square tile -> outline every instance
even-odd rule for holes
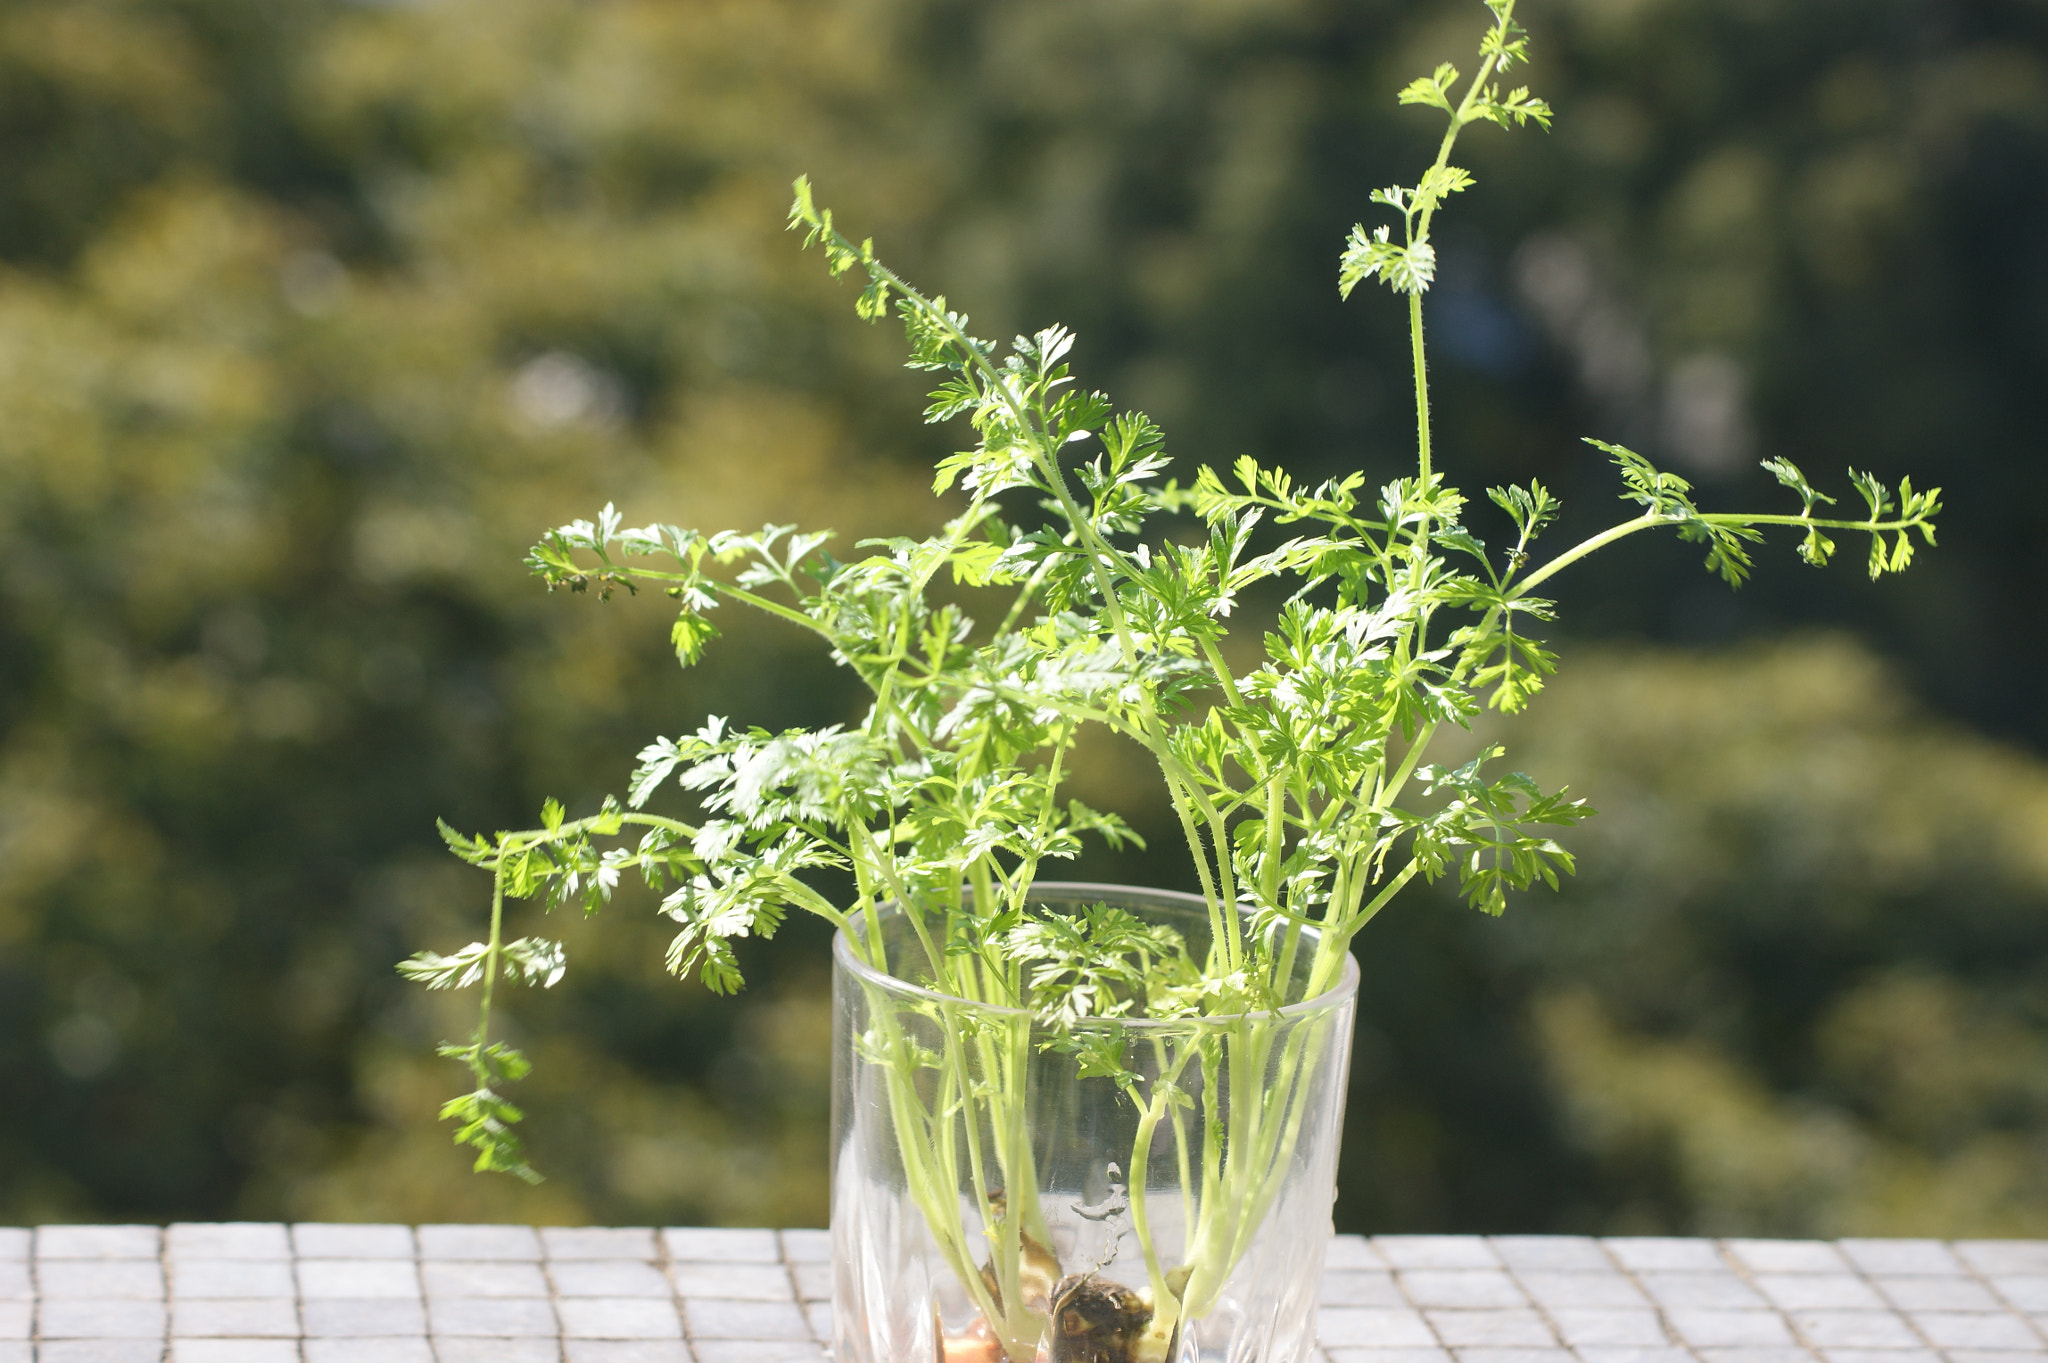
[[[1572,1354],[1567,1350],[1555,1347],[1506,1347],[1481,1346],[1454,1349],[1459,1363],[1577,1363]]]
[[[47,1338],[36,1346],[37,1363],[162,1363],[164,1349],[161,1340],[125,1339],[89,1339],[52,1341]]]
[[[636,1340],[682,1339],[683,1335],[681,1320],[671,1301],[634,1297],[562,1299],[556,1303],[563,1336],[585,1339]]]
[[[432,1344],[438,1363],[561,1363],[561,1346],[553,1337],[481,1338],[437,1337]]]
[[[1438,1345],[1437,1339],[1420,1313],[1406,1308],[1371,1308],[1323,1307],[1318,1314],[1317,1337],[1326,1348],[1354,1347],[1379,1349]]]
[[[1692,1355],[1682,1348],[1674,1346],[1661,1347],[1617,1347],[1595,1346],[1576,1350],[1582,1363],[1694,1363]]]
[[[1437,1347],[1412,1346],[1380,1349],[1352,1348],[1326,1348],[1324,1352],[1332,1363],[1452,1363],[1451,1355],[1444,1349]]]
[[[1967,1270],[1942,1241],[1929,1239],[1886,1239],[1852,1238],[1835,1242],[1842,1253],[1862,1272],[1873,1275],[1953,1276],[1965,1274]]]
[[[1862,1310],[1884,1310],[1888,1304],[1874,1289],[1861,1279],[1845,1274],[1816,1273],[1758,1274],[1752,1282],[1774,1304],[1783,1309]]]
[[[817,1340],[828,1341],[833,1338],[833,1321],[831,1301],[824,1301],[806,1303],[803,1308],[806,1319],[811,1329],[812,1337]]]
[[[0,1341],[27,1340],[31,1334],[33,1303],[27,1300],[0,1301]]]
[[[170,1346],[167,1363],[300,1363],[299,1347],[295,1340],[283,1339],[174,1339]]]
[[[1973,1268],[1983,1275],[2048,1274],[2048,1240],[1964,1240],[1954,1242],[1954,1250]]]
[[[1595,1240],[1589,1237],[1561,1236],[1493,1236],[1488,1240],[1496,1254],[1515,1272],[1534,1271],[1611,1273],[1616,1269]]]
[[[2007,1313],[1975,1313],[1928,1311],[1909,1312],[1911,1320],[1933,1345],[1945,1349],[1991,1349],[2044,1350],[2044,1343],[2023,1318]]]
[[[423,1288],[430,1299],[440,1297],[545,1298],[550,1295],[549,1287],[538,1263],[509,1261],[439,1261],[423,1260],[419,1269]]]
[[[1646,1272],[1638,1275],[1638,1281],[1660,1305],[1670,1308],[1731,1309],[1752,1309],[1766,1306],[1765,1300],[1733,1273],[1686,1273]]]
[[[1324,1272],[1320,1300],[1323,1306],[1403,1307],[1408,1303],[1396,1286],[1392,1273],[1351,1270],[1333,1270]]]
[[[162,1339],[166,1332],[166,1311],[160,1302],[128,1300],[46,1300],[39,1304],[38,1332],[42,1339]]]
[[[558,1297],[647,1297],[667,1299],[672,1295],[671,1284],[653,1264],[632,1260],[591,1260],[555,1261],[548,1266],[548,1276]]]
[[[813,1229],[787,1229],[779,1232],[782,1258],[789,1263],[829,1263],[831,1256],[830,1231]],[[1357,1239],[1362,1241],[1362,1237],[1337,1237],[1337,1239]]]
[[[696,1363],[827,1363],[828,1356],[822,1346],[814,1342],[725,1340],[693,1340],[689,1349]]]
[[[1508,1274],[1499,1270],[1422,1270],[1401,1272],[1397,1279],[1403,1292],[1416,1305],[1422,1307],[1479,1309],[1527,1306],[1529,1300]]]
[[[1707,1241],[1669,1237],[1614,1237],[1603,1240],[1604,1247],[1623,1266],[1632,1271],[1685,1272],[1726,1272],[1727,1268],[1712,1243]]]
[[[649,1228],[585,1227],[542,1227],[539,1232],[546,1256],[551,1260],[638,1260],[651,1262],[659,1256],[654,1231]]]
[[[1329,1269],[1360,1269],[1383,1270],[1389,1267],[1368,1239],[1361,1235],[1335,1235],[1328,1242],[1325,1253],[1325,1267]]]
[[[300,1332],[297,1304],[290,1299],[253,1298],[249,1299],[200,1299],[175,1301],[171,1310],[171,1332],[174,1337],[264,1337],[297,1338]]]
[[[690,1363],[688,1351],[680,1340],[615,1340],[569,1339],[564,1341],[567,1363]]]
[[[33,1346],[24,1339],[20,1340],[0,1340],[0,1363],[33,1363]]]
[[[1586,1307],[1650,1307],[1650,1300],[1632,1280],[1618,1273],[1567,1273],[1529,1272],[1518,1275],[1521,1285],[1528,1294],[1547,1308]]]
[[[796,1304],[714,1299],[691,1299],[684,1303],[683,1317],[690,1339],[809,1340],[810,1332],[807,1320]]]
[[[415,1257],[416,1246],[412,1228],[403,1225],[381,1224],[301,1223],[291,1226],[291,1236],[296,1254],[301,1259],[405,1259]]]
[[[421,1335],[411,1337],[307,1338],[301,1345],[305,1363],[434,1363],[432,1351],[425,1337]]]
[[[1955,1311],[1998,1311],[2005,1308],[1986,1286],[1973,1279],[1954,1277],[1884,1277],[1875,1280],[1885,1296],[1897,1307],[1904,1310]]]
[[[1731,1239],[1723,1242],[1724,1249],[1753,1273],[1797,1274],[1801,1273],[1842,1274],[1851,1271],[1849,1264],[1831,1242],[1811,1240]]]
[[[292,1249],[286,1226],[278,1223],[239,1222],[235,1223],[175,1223],[167,1229],[165,1241],[166,1252],[169,1256],[208,1259],[278,1259],[291,1257]]]
[[[1991,1278],[1991,1287],[2011,1306],[2019,1310],[2034,1313],[2048,1312],[2048,1275],[2001,1275]]]
[[[35,1274],[37,1295],[44,1300],[77,1299],[115,1299],[160,1300],[165,1294],[162,1268],[155,1260],[49,1260],[38,1263]]]
[[[782,1261],[775,1231],[769,1230],[707,1228],[670,1228],[661,1231],[661,1240],[670,1259],[679,1263],[777,1264]]]
[[[721,1264],[679,1262],[670,1265],[669,1274],[677,1294],[690,1298],[716,1298],[736,1300],[788,1302],[794,1298],[794,1287],[787,1269],[781,1265],[743,1263]]]
[[[1538,1313],[1530,1309],[1499,1309],[1495,1310],[1433,1310],[1424,1312],[1425,1317],[1443,1343],[1455,1349],[1482,1347],[1524,1347],[1553,1348],[1558,1345],[1554,1334]]]
[[[832,1265],[828,1263],[792,1262],[789,1266],[799,1301],[829,1301],[832,1295],[834,1274]],[[1324,1278],[1326,1294],[1328,1290],[1329,1275]]]
[[[419,1300],[403,1298],[319,1298],[300,1302],[301,1325],[306,1336],[322,1338],[347,1338],[427,1334],[425,1308]]]
[[[1665,1347],[1670,1342],[1658,1317],[1654,1311],[1604,1308],[1568,1308],[1551,1311],[1551,1318],[1566,1343],[1575,1347],[1604,1346]]]
[[[1697,1348],[1766,1346],[1793,1346],[1794,1342],[1783,1318],[1775,1311],[1685,1308],[1666,1312],[1669,1323],[1681,1339]]]
[[[546,1337],[552,1339],[560,1333],[552,1305],[548,1301],[516,1298],[475,1298],[441,1297],[429,1301],[429,1322],[431,1333],[436,1336],[477,1336],[495,1338]]]
[[[18,1227],[0,1227],[0,1262],[26,1260],[31,1254],[33,1234],[29,1229]]]
[[[238,1298],[273,1297],[291,1300],[297,1295],[292,1266],[288,1260],[179,1258],[170,1263],[170,1288],[172,1296],[179,1298]]]
[[[1372,1244],[1389,1265],[1398,1269],[1438,1270],[1451,1269],[1498,1269],[1501,1261],[1484,1239],[1476,1236],[1425,1235],[1374,1236]]]
[[[532,1227],[521,1225],[471,1225],[446,1224],[419,1226],[416,1235],[421,1259],[472,1261],[537,1261],[542,1257],[540,1237]]]
[[[32,1294],[29,1265],[26,1261],[0,1259],[0,1299],[28,1299]]]
[[[160,1255],[161,1234],[157,1227],[132,1225],[57,1225],[38,1227],[35,1233],[35,1254],[38,1259],[155,1259]]]
[[[306,1300],[329,1298],[355,1299],[366,1298],[420,1298],[422,1291],[418,1267],[410,1259],[364,1259],[302,1260],[296,1266],[300,1297]]]
[[[1889,1311],[1801,1311],[1792,1315],[1793,1325],[1810,1344],[1823,1348],[1876,1349],[1913,1349],[1926,1347],[1901,1316]]]

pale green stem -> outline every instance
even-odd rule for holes
[[[500,970],[504,889],[503,845],[494,868],[492,905],[478,1025],[474,1043],[475,1051],[470,1067],[480,1089],[488,1087],[488,1070],[483,1053],[488,1037],[496,981]]]
[[[1144,1104],[1133,1087],[1124,1090],[1134,1106],[1143,1109],[1134,1144],[1127,1184],[1134,1231],[1145,1260],[1156,1312],[1170,1313],[1164,1327],[1171,1331],[1171,1313],[1177,1313],[1179,1303],[1166,1284],[1164,1269],[1158,1255],[1149,1219],[1148,1187],[1150,1150],[1159,1120],[1171,1109],[1181,1073],[1194,1052],[1189,1048],[1171,1069],[1167,1068],[1163,1053],[1160,1057],[1160,1070],[1154,1081],[1152,1102]],[[1185,1171],[1183,1166],[1183,1186],[1185,1190]]]
[[[1646,512],[1643,516],[1620,523],[1582,542],[1523,579],[1510,594],[1510,599],[1518,600],[1556,573],[1607,545],[1646,529],[1681,525],[1686,522]],[[1696,518],[1708,524],[1735,527],[1766,525],[1811,527],[1877,534],[1898,533],[1914,528],[1922,522],[1909,519],[1850,521],[1809,518],[1786,514],[1706,513]]]
[[[1417,448],[1420,481],[1426,485],[1432,474],[1430,405],[1424,342],[1422,296],[1419,290],[1409,295],[1410,328],[1417,415]]]

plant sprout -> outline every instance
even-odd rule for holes
[[[1454,876],[1469,905],[1499,915],[1509,894],[1574,868],[1552,833],[1592,811],[1499,765],[1499,746],[1455,767],[1428,761],[1434,739],[1486,710],[1521,711],[1556,665],[1531,629],[1553,618],[1540,586],[1607,543],[1658,528],[1705,547],[1707,568],[1739,586],[1765,527],[1802,531],[1801,557],[1823,565],[1843,532],[1869,536],[1871,577],[1908,565],[1915,531],[1931,544],[1939,494],[1849,474],[1868,515],[1842,520],[1789,460],[1764,465],[1801,500],[1796,514],[1703,512],[1685,480],[1600,440],[1638,513],[1546,559],[1536,549],[1559,504],[1540,483],[1487,490],[1513,530],[1501,548],[1480,541],[1433,457],[1422,308],[1435,271],[1434,216],[1474,180],[1450,158],[1471,124],[1549,125],[1548,105],[1499,79],[1527,58],[1513,0],[1484,0],[1492,17],[1469,79],[1446,63],[1398,94],[1445,120],[1438,155],[1415,183],[1371,193],[1393,221],[1352,230],[1340,257],[1340,292],[1375,279],[1407,301],[1415,377],[1416,469],[1376,489],[1358,472],[1310,486],[1250,457],[1173,482],[1159,428],[1073,380],[1071,333],[1055,325],[1000,348],[843,233],[800,178],[789,220],[835,276],[859,276],[858,316],[903,323],[912,367],[935,375],[926,421],[966,423],[974,446],[939,462],[933,487],[955,510],[936,535],[863,542],[850,560],[833,556],[827,534],[626,526],[613,507],[545,534],[527,561],[549,587],[599,595],[654,585],[679,602],[671,641],[686,667],[717,637],[717,611],[737,603],[812,633],[871,693],[859,723],[773,732],[712,718],[694,733],[649,743],[623,797],[578,820],[549,800],[537,829],[470,838],[442,826],[452,850],[494,878],[488,940],[400,966],[430,988],[482,984],[477,1032],[441,1052],[468,1065],[476,1087],[443,1108],[480,1168],[531,1177],[502,1088],[528,1065],[490,1033],[497,982],[552,984],[564,970],[559,944],[502,936],[507,898],[598,908],[629,869],[655,889],[677,929],[666,964],[723,994],[743,984],[732,943],[807,911],[843,931],[872,965],[964,1002],[1027,1009],[1140,1114],[1128,1196],[1149,1283],[1125,1353],[1164,1357],[1177,1320],[1206,1312],[1257,1228],[1299,1121],[1298,1074],[1316,1058],[1307,1042],[1272,1055],[1274,1010],[1331,989],[1355,935],[1414,879]],[[885,1024],[863,1043],[903,1078],[890,1097],[911,1187],[935,1240],[1012,1360],[1032,1358],[1053,1286],[1023,1120],[1023,1037],[947,1016],[945,1055],[917,1049]],[[1115,847],[1137,840],[1123,819],[1065,795],[1074,744],[1094,726],[1142,750],[1158,772],[1209,914],[1201,949],[1106,905],[1063,916],[1034,906],[1033,884],[1093,834]],[[1148,1225],[1146,1152],[1162,1122],[1180,1133],[1182,1192],[1202,1191],[1183,1263],[1164,1263]],[[1158,1062],[1146,1083],[1091,1018],[1216,1018],[1218,1026]],[[1228,1121],[1181,1131],[1176,1080],[1226,1060],[1233,1074],[1277,1074],[1265,1091],[1234,1094]],[[918,958],[887,959],[881,919],[891,905],[908,920]],[[1232,625],[1274,599],[1253,656],[1223,647]],[[919,1101],[911,1080],[927,1068],[970,1118]],[[821,870],[851,882],[842,898],[816,888]],[[972,1169],[972,1217],[961,1209],[962,1160]],[[680,791],[684,816],[648,811]]]

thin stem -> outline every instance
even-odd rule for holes
[[[480,1087],[488,1087],[488,1071],[483,1052],[487,1043],[495,990],[502,956],[502,926],[504,891],[503,850],[494,866],[492,906],[474,1055],[471,1060],[471,1067]]]
[[[1518,600],[1556,573],[1608,545],[1646,529],[1684,525],[1695,518],[1678,519],[1656,515],[1653,510],[1586,539],[1520,581],[1508,595],[1510,600]],[[1901,533],[1919,526],[1922,521],[1903,517],[1888,521],[1870,519],[1859,521],[1811,518],[1790,514],[1701,513],[1695,519],[1710,525],[1741,527],[1769,525],[1807,527],[1876,534]]]
[[[1214,640],[1205,636],[1199,640],[1205,658],[1208,662],[1228,703],[1233,707],[1242,707],[1243,701],[1237,689],[1233,675]]]
[[[1426,486],[1432,475],[1430,403],[1424,340],[1422,295],[1419,290],[1409,295],[1409,310],[1417,421],[1417,443],[1419,478],[1421,483]]]
[[[1385,809],[1404,787],[1437,731],[1438,722],[1433,720],[1428,722],[1409,745],[1400,767],[1375,795],[1369,810],[1376,813]]]

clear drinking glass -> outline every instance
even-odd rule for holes
[[[923,953],[899,913],[881,921],[889,974],[870,966],[843,933],[834,946],[833,1215],[835,1356],[846,1363],[1196,1363],[1297,1363],[1310,1358],[1332,1199],[1358,972],[1347,954],[1334,989],[1274,1012],[1183,1020],[1089,1019],[1064,1038],[1025,1011],[976,1003],[929,991],[905,979]],[[1198,960],[1209,944],[1209,916],[1199,897],[1111,885],[1039,884],[1032,900],[1062,913],[1103,901],[1182,932]],[[1306,928],[1298,980],[1306,981],[1315,938]]]

